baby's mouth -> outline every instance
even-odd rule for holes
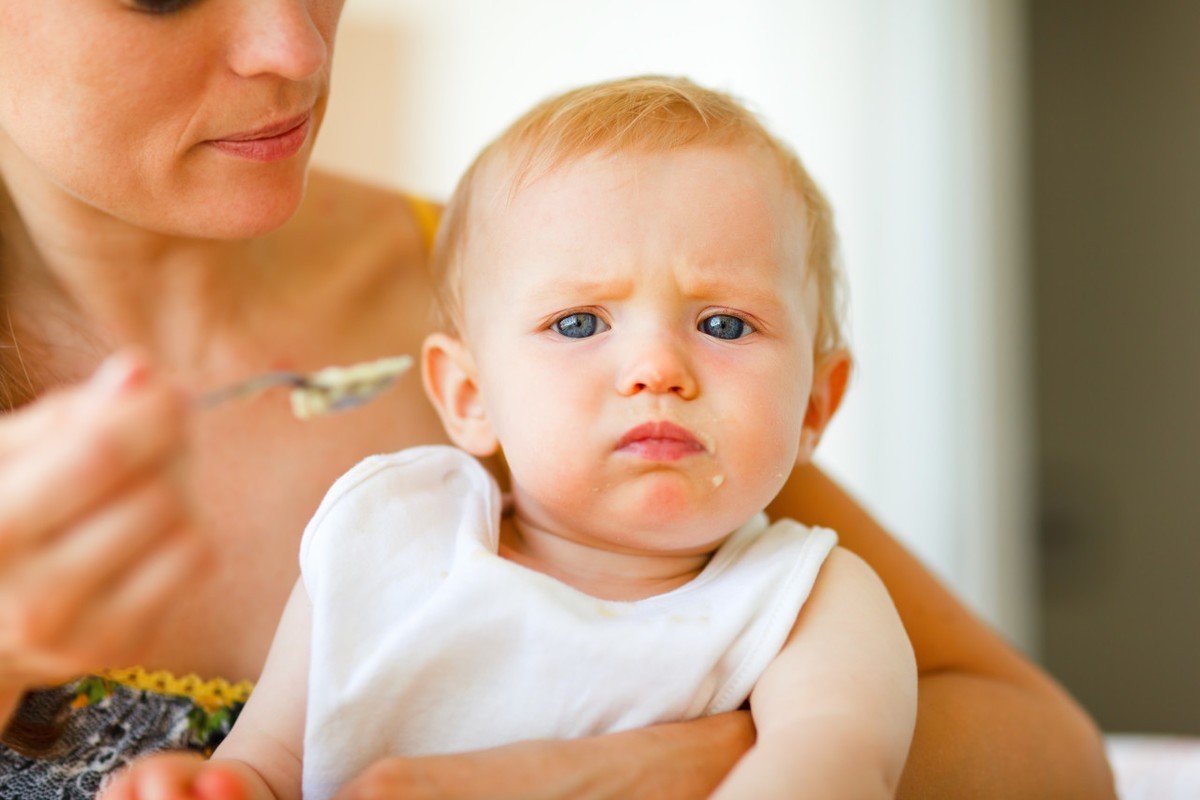
[[[693,455],[709,452],[709,448],[701,441],[699,437],[683,426],[667,421],[656,421],[640,424],[627,431],[618,441],[615,448],[616,451],[655,461],[673,461]]]

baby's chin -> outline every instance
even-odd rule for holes
[[[699,484],[668,473],[662,476],[645,476],[633,485],[613,492],[612,496],[603,499],[596,514],[603,517],[608,527],[619,535],[621,531],[647,550],[690,551],[714,546],[763,509],[757,500],[741,497],[730,489],[724,480]]]

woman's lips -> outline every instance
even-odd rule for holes
[[[687,429],[674,423],[664,421],[645,423],[628,430],[616,444],[616,451],[655,461],[671,461],[704,452],[708,450],[701,441]]]
[[[225,153],[255,161],[268,162],[289,158],[299,152],[307,140],[311,125],[311,111],[303,115],[244,134],[239,134],[221,139],[210,140],[206,143]]]

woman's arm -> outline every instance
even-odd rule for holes
[[[1099,732],[1089,717],[1052,679],[1020,655],[955,599],[918,561],[884,531],[849,495],[815,466],[799,467],[769,510],[773,517],[792,517],[807,524],[827,526],[839,532],[841,544],[864,559],[884,580],[913,644],[919,673],[918,722],[898,797],[904,798],[1101,798],[1115,795]]]

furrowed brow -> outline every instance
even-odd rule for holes
[[[532,303],[561,302],[565,297],[570,302],[595,302],[616,299],[627,296],[632,290],[632,282],[625,280],[618,281],[593,279],[586,276],[579,276],[556,280],[533,288],[527,295]]]
[[[698,299],[752,305],[759,307],[777,307],[786,302],[786,298],[781,298],[777,289],[764,281],[747,280],[741,275],[720,275],[701,277],[689,280],[683,288],[688,295]]]

